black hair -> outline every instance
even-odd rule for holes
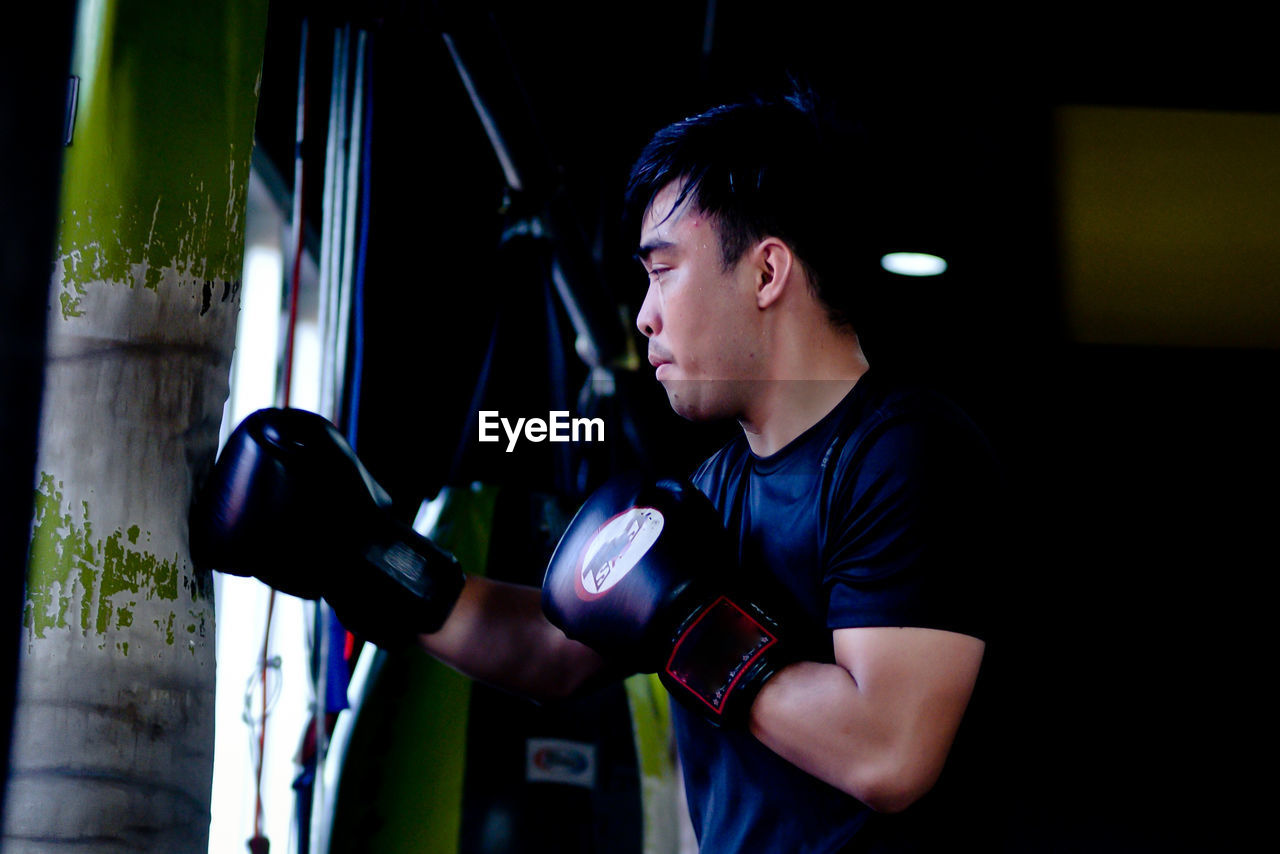
[[[768,235],[784,240],[795,252],[834,325],[862,329],[867,319],[868,288],[858,286],[853,258],[871,239],[870,166],[862,150],[866,137],[857,125],[841,119],[808,90],[797,87],[786,97],[761,97],[717,107],[676,122],[656,132],[632,167],[623,204],[624,226],[634,235],[657,194],[674,181],[684,182],[672,213],[689,199],[696,208],[716,221],[725,268],[731,267],[754,242]]]

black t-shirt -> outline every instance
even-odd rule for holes
[[[741,435],[702,464],[693,481],[713,501],[739,546],[740,573],[749,586],[773,587],[773,601],[799,615],[816,660],[832,660],[831,630],[850,627],[907,626],[943,629],[985,638],[990,621],[988,589],[998,557],[998,470],[986,440],[959,408],[934,393],[888,387],[868,372],[828,415],[778,452],[764,459],[753,454]],[[882,815],[786,762],[744,731],[720,730],[678,706],[675,710],[676,731],[693,822],[704,852],[931,851],[935,837],[954,851],[967,831],[960,826],[975,814],[955,795],[973,791],[964,764],[973,765],[967,739],[978,698],[976,691],[941,780],[934,790],[902,814]]]

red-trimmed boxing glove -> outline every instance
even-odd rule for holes
[[[675,698],[717,725],[742,725],[759,690],[776,672],[791,661],[781,622],[751,597],[738,592],[734,551],[712,503],[689,483],[673,479],[647,479],[635,474],[611,479],[587,500],[565,531],[550,562],[542,587],[543,609],[549,619],[569,637],[586,644],[614,662],[640,672],[656,672]]]

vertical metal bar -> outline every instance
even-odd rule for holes
[[[305,218],[304,171],[305,164],[304,151],[306,126],[307,78],[307,54],[309,43],[309,21],[304,17],[301,23],[297,105],[295,132],[293,198],[292,203],[291,241],[293,249],[292,270],[288,285],[288,294],[286,304],[287,326],[284,341],[280,403],[287,407],[291,400],[293,359],[296,331],[301,265],[304,253]]]
[[[352,282],[356,257],[355,238],[355,227],[361,192],[359,179],[361,162],[363,97],[364,93],[364,67],[367,33],[361,30],[357,35],[356,58],[352,90],[350,119],[346,124],[350,128],[349,143],[346,153],[347,169],[344,214],[341,275],[338,290],[338,307],[334,353],[335,365],[334,389],[335,399],[334,423],[343,425],[342,410],[343,393],[346,386],[346,368],[353,287]]]

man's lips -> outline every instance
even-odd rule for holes
[[[672,357],[668,354],[658,351],[650,350],[648,354],[648,360],[655,370],[655,379],[662,381],[666,374],[670,373],[672,362]]]

